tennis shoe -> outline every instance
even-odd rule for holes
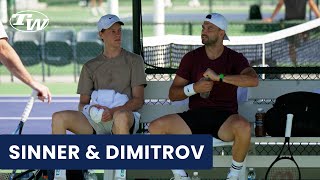
[[[182,176],[179,174],[174,174],[174,178],[173,176],[170,180],[191,180],[191,178],[187,176]]]
[[[239,177],[237,176],[228,176],[226,180],[239,180]]]

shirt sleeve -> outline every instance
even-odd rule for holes
[[[145,72],[144,61],[140,55],[139,58],[135,58],[133,61],[133,65],[131,73],[131,86],[132,88],[136,86],[142,85],[146,86],[146,76]]]
[[[0,39],[4,38],[8,39],[8,37],[7,33],[6,33],[3,25],[1,21],[0,24]]]
[[[78,85],[77,94],[81,94],[88,95],[90,96],[93,91],[94,87],[94,84],[93,79],[89,70],[85,64],[82,68],[81,73],[79,79]]]
[[[234,64],[233,62],[233,67],[235,74],[240,74],[245,68],[250,67],[249,63],[246,57],[242,55],[244,54],[241,53],[237,53],[236,58],[232,58],[235,59]]]
[[[176,75],[177,75],[189,81],[191,81],[192,64],[192,57],[190,52],[186,54],[182,59],[179,66],[178,70],[176,71]]]

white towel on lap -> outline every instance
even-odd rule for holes
[[[129,99],[127,95],[116,92],[113,90],[105,89],[101,89],[103,90],[96,90],[92,92],[91,96],[91,100],[90,105],[86,105],[84,108],[84,112],[90,115],[91,119],[97,123],[98,123],[101,121],[103,110],[99,110],[98,108],[94,107],[93,107],[90,109],[90,106],[98,104],[102,106],[105,106],[109,108],[112,108],[124,105]]]

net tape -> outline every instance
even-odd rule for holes
[[[315,67],[320,66],[320,62],[318,59],[320,56],[320,52],[318,48],[320,44],[320,19],[316,19],[305,23],[275,32],[264,35],[256,36],[231,36],[229,41],[224,41],[224,45],[234,50],[243,54],[248,60],[251,66],[276,67],[290,67],[294,66],[311,67]],[[144,37],[143,41],[144,47],[144,57],[147,68],[160,68],[177,69],[180,63],[181,59],[186,53],[203,45],[200,36],[174,35],[164,35],[166,36]]]

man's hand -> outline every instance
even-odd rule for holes
[[[198,82],[195,83],[193,89],[194,87],[195,92],[200,93],[205,93],[211,91],[212,88],[214,83],[212,80],[206,80],[205,78],[201,78]]]
[[[212,69],[208,68],[204,73],[203,75],[205,78],[209,78],[213,81],[219,81],[219,77]]]
[[[109,121],[113,119],[113,112],[114,114],[113,110],[108,108],[109,107],[103,106],[96,104],[97,105],[92,105],[98,108],[99,109],[104,109],[104,111],[102,115],[101,121],[105,122]]]

